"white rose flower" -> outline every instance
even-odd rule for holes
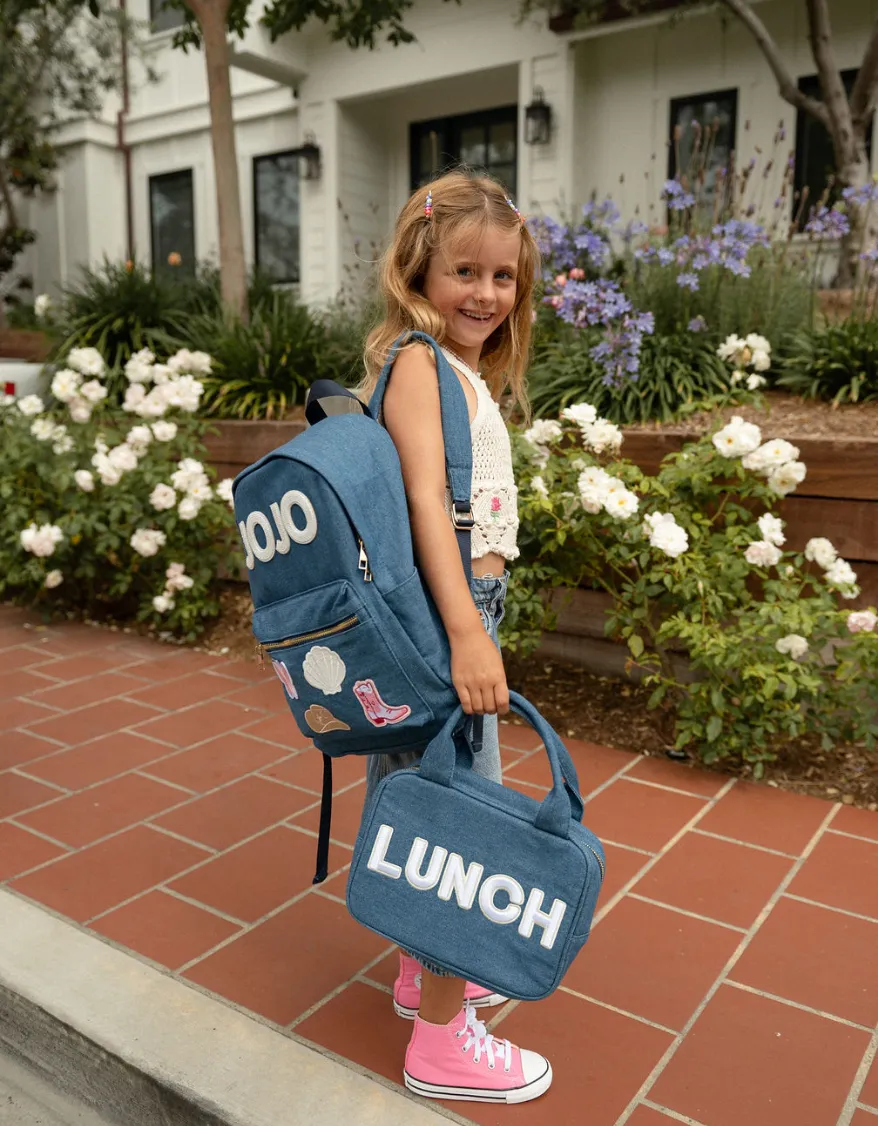
[[[188,495],[202,504],[213,497],[213,490],[206,479],[193,483],[188,490]]]
[[[56,425],[51,419],[45,418],[36,418],[30,428],[30,433],[40,441],[47,441],[52,439],[55,433]]]
[[[749,333],[744,342],[751,352],[762,351],[770,354],[771,350],[770,342],[765,337],[755,333]]]
[[[850,633],[854,634],[862,632],[870,632],[874,631],[878,622],[878,617],[873,611],[865,610],[866,611],[852,612],[847,619],[847,627]]]
[[[746,383],[747,389],[751,391],[755,391],[765,385],[767,381],[765,377],[755,374],[751,374],[747,376]]]
[[[61,369],[55,373],[50,386],[51,393],[58,401],[68,403],[77,395],[81,380],[81,375],[69,369]]]
[[[743,459],[744,468],[767,475],[774,469],[796,461],[799,455],[799,449],[784,439],[771,439]]]
[[[170,564],[166,571],[166,591],[174,591],[188,589],[192,587],[195,581],[185,573],[185,565],[181,563],[176,562]]]
[[[753,350],[750,362],[756,372],[762,372],[766,371],[770,368],[771,364],[770,356],[766,351],[759,349]],[[759,378],[751,375],[750,379]]]
[[[143,425],[135,425],[128,433],[125,439],[125,443],[132,448],[137,456],[139,457],[144,455],[153,438],[153,433],[149,426]]]
[[[20,412],[26,416],[34,416],[42,413],[44,409],[44,404],[42,399],[36,394],[32,394],[24,397],[18,401],[18,408]]]
[[[651,513],[644,518],[644,532],[648,535],[651,545],[672,558],[676,558],[685,553],[689,547],[689,538],[687,532],[677,524],[673,514]]]
[[[604,509],[610,515],[616,518],[629,518],[637,513],[639,506],[639,501],[634,493],[623,488],[609,492],[604,501]]]
[[[760,531],[764,541],[779,547],[785,543],[786,538],[784,534],[784,521],[769,512],[762,515],[757,522]]]
[[[135,531],[129,541],[132,548],[143,557],[151,557],[156,555],[161,547],[166,543],[166,536],[161,530],[141,528]]]
[[[596,514],[601,511],[611,482],[615,480],[601,468],[593,466],[586,469],[578,476],[578,488],[580,499],[584,509],[591,514]]]
[[[597,411],[593,406],[584,402],[565,407],[561,412],[561,418],[582,427],[589,425],[597,421]]]
[[[83,384],[79,390],[80,396],[90,403],[95,404],[101,401],[107,397],[107,389],[96,378]]]
[[[159,421],[151,424],[152,432],[158,442],[172,441],[176,437],[178,428],[176,423],[165,421]]]
[[[717,355],[725,361],[737,363],[739,358],[743,353],[746,347],[746,342],[735,334],[730,334],[717,350]]]
[[[545,446],[562,437],[562,429],[560,423],[554,420],[542,419],[536,419],[530,428],[525,431],[523,437],[531,444],[537,446]]]
[[[164,594],[153,597],[152,603],[155,610],[160,613],[165,613],[174,607],[175,603],[173,599]]]
[[[53,589],[58,587],[63,581],[64,577],[62,571],[55,569],[47,573],[44,580],[44,586],[48,589]]]
[[[182,458],[177,469],[172,475],[171,480],[172,485],[181,492],[188,492],[197,485],[203,485],[208,483],[208,478],[203,464],[194,458]]]
[[[217,496],[231,505],[233,504],[233,496],[232,492],[233,478],[225,478],[217,484],[216,489]],[[531,481],[531,487],[536,491],[540,490],[533,484],[538,480],[542,481],[542,478],[534,477]]]
[[[192,414],[197,410],[203,389],[203,384],[189,375],[185,375],[167,384],[164,388],[165,401],[168,406],[176,407]]]
[[[548,491],[544,479],[539,474],[530,479],[530,487],[531,491],[544,498],[548,498]],[[217,491],[219,495],[219,485]],[[225,482],[220,483],[224,484]]]
[[[807,640],[799,634],[790,634],[778,640],[775,644],[775,648],[779,653],[788,655],[792,660],[797,660],[804,656],[808,651],[809,647]]]
[[[92,410],[91,404],[81,397],[77,396],[69,402],[69,412],[71,420],[76,423],[82,424],[88,422],[91,416]]]
[[[48,316],[52,305],[52,301],[48,294],[44,293],[37,296],[34,303],[34,313],[37,319],[42,320]]]
[[[779,548],[773,544],[763,541],[750,543],[745,552],[745,559],[750,565],[762,567],[774,566],[780,561],[782,554]]]
[[[74,447],[74,442],[71,436],[64,430],[63,426],[59,426],[56,430],[53,441],[52,452],[59,456],[70,452]]]
[[[169,384],[164,386],[156,386],[148,393],[140,401],[134,408],[135,413],[144,418],[159,418],[163,416],[168,406],[168,388],[173,386]],[[132,385],[136,388],[140,385]]]
[[[100,378],[104,373],[107,367],[98,349],[90,347],[72,349],[67,358],[68,366],[83,375]]]
[[[55,548],[64,538],[63,532],[57,525],[47,524],[39,526],[32,522],[20,534],[20,543],[24,549],[39,557],[48,557],[54,554]]]
[[[178,514],[182,520],[193,520],[198,514],[201,507],[201,503],[190,495],[186,495],[180,502],[178,509]]]
[[[138,464],[138,460],[137,455],[130,445],[123,443],[112,449],[107,456],[110,466],[123,472],[132,470],[136,468]]]
[[[723,428],[713,435],[712,440],[713,444],[719,453],[729,458],[737,458],[751,453],[758,448],[761,442],[761,432],[758,426],[747,422],[740,416],[733,416],[730,422]]]
[[[212,360],[208,354],[200,351],[190,351],[186,349],[181,349],[167,361],[167,365],[173,372],[208,375],[211,371]]]
[[[155,364],[152,370],[152,376],[153,382],[157,385],[163,385],[168,383],[172,378],[176,378],[176,374],[166,364]]]
[[[730,384],[735,387],[747,378],[747,372],[740,370],[735,370],[730,377]]]
[[[107,486],[113,486],[119,483],[122,478],[123,474],[122,470],[113,466],[107,462],[97,469],[102,483]]]
[[[74,480],[77,486],[84,492],[92,492],[95,486],[93,474],[88,470],[80,469],[75,471],[74,476]]]
[[[175,506],[177,502],[177,495],[174,489],[168,485],[163,483],[158,483],[154,488],[151,493],[149,498],[150,502],[155,509],[159,511],[168,510]]]
[[[840,590],[844,597],[856,597],[856,592],[857,575],[848,562],[839,557],[826,571],[825,576],[828,583]]]
[[[129,385],[125,393],[123,404],[124,411],[137,411],[146,398],[146,391],[142,384],[135,383]]]
[[[618,426],[604,419],[597,419],[594,423],[583,426],[582,431],[584,445],[598,456],[605,451],[618,452],[622,443],[622,433]]]
[[[16,401],[14,396],[4,392],[0,394],[0,409],[4,409],[11,406]]]
[[[142,349],[132,355],[125,365],[124,369],[126,377],[131,384],[144,384],[150,382],[153,377],[153,365],[155,358],[154,354],[148,349]]]
[[[768,476],[768,487],[778,495],[784,496],[795,490],[796,488],[806,477],[806,467],[803,462],[793,461],[772,470]]]
[[[816,537],[809,540],[806,544],[804,551],[805,558],[810,561],[815,562],[822,568],[826,570],[834,564],[838,557],[838,553],[831,541],[823,537]]]

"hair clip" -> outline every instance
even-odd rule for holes
[[[506,196],[505,201],[512,210],[516,215],[522,225],[525,223],[525,219],[521,214],[518,208],[512,200]]]
[[[428,219],[432,218],[433,208],[433,200],[432,191],[430,190],[427,195],[424,210],[424,214]]]

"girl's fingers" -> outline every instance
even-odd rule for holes
[[[509,693],[508,688],[505,683],[501,686],[497,686],[495,690],[495,699],[497,707],[497,715],[507,715],[510,709],[509,702]]]
[[[473,714],[473,708],[471,696],[467,688],[460,686],[457,689],[459,699],[465,714],[469,715]]]

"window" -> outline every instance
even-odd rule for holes
[[[445,171],[462,165],[488,174],[500,181],[514,200],[517,189],[518,107],[513,105],[484,112],[415,123],[410,127],[411,179],[413,190]]]
[[[299,159],[290,152],[254,157],[253,164],[254,226],[255,236],[255,260],[257,267],[277,282],[298,282],[300,278],[299,238],[300,234]]]
[[[831,137],[824,125],[802,110],[797,110],[794,182],[796,196],[795,209],[800,218],[800,225],[804,225],[812,209],[820,203],[835,171],[835,161]],[[823,96],[817,75],[799,79],[798,89],[809,96],[822,100]],[[842,77],[847,94],[851,93],[858,71],[854,69],[842,72]],[[866,136],[867,155],[870,161],[872,152],[872,128],[871,123]],[[804,207],[800,208],[801,193],[807,186],[808,192]],[[831,192],[828,198],[829,205],[836,200],[837,194]]]
[[[195,273],[194,206],[192,169],[150,177],[149,186],[152,258],[153,270],[158,271],[173,266],[188,273]]]
[[[165,0],[150,0],[150,21],[153,33],[159,33],[181,27],[185,21],[185,14],[182,9],[166,7]]]
[[[727,90],[671,100],[670,108],[668,174],[671,179],[689,177],[697,170],[704,172],[704,180],[699,189],[700,198],[709,203],[715,194],[717,183],[717,173],[721,170],[728,170],[736,139],[737,90]]]

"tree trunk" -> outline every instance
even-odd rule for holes
[[[868,209],[850,202],[847,208],[851,231],[841,242],[839,266],[834,285],[843,289],[853,288],[857,281],[861,266],[861,256],[866,236],[866,222]],[[843,187],[862,187],[868,182],[870,174],[869,164],[863,139],[855,138],[853,143],[847,146],[839,163],[838,180]]]
[[[207,74],[217,201],[219,254],[222,301],[227,310],[243,320],[247,319],[247,276],[244,249],[240,195],[230,77],[230,60],[227,37],[228,0],[187,0],[198,21],[201,30]]]

